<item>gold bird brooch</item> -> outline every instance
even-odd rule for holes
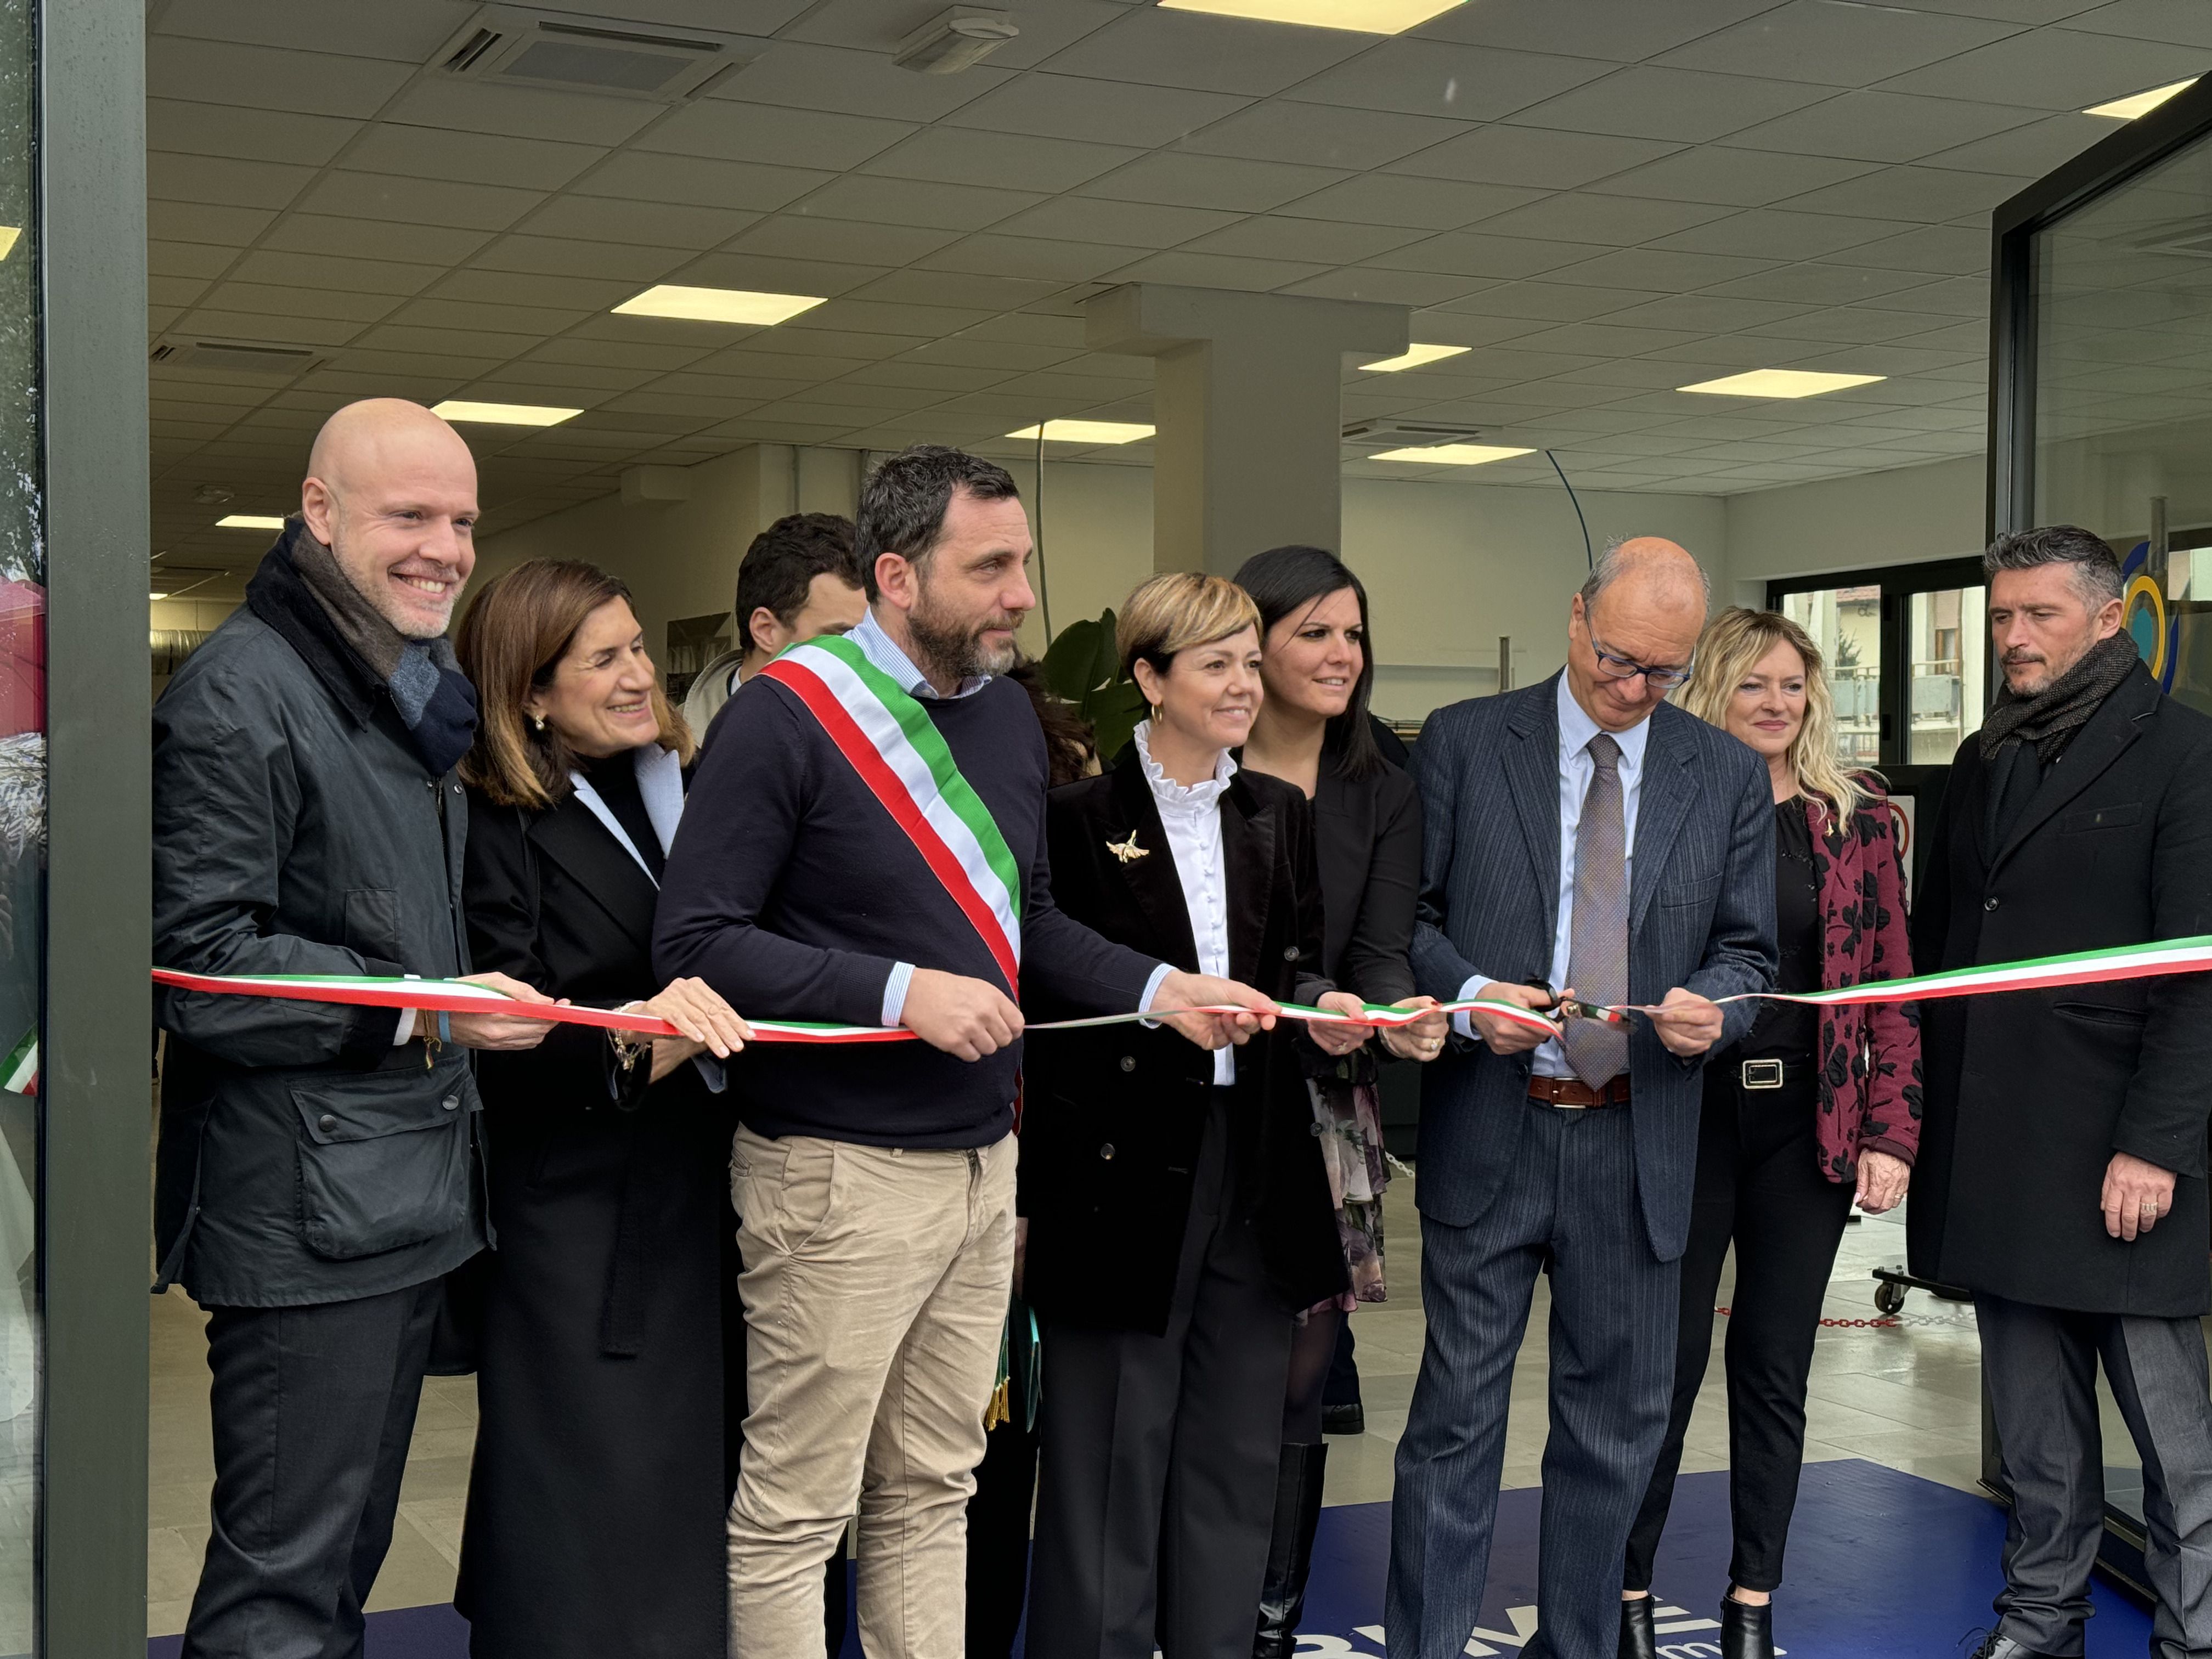
[[[1105,843],[1108,849],[1121,862],[1126,864],[1149,855],[1150,850],[1137,845],[1137,831],[1133,830],[1125,842],[1117,842],[1109,839]]]

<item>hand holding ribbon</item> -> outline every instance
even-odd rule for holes
[[[1156,993],[1151,1013],[1201,1048],[1211,1050],[1248,1042],[1255,1031],[1273,1030],[1279,1006],[1255,989],[1231,979],[1174,970],[1163,979]],[[1067,1022],[1073,1025],[1095,1022]]]
[[[1347,992],[1329,992],[1318,998],[1316,1006],[1320,1010],[1345,1016],[1342,1022],[1310,1022],[1309,1034],[1314,1043],[1326,1054],[1338,1058],[1354,1052],[1366,1042],[1374,1030],[1364,1023],[1365,1009],[1359,999]]]

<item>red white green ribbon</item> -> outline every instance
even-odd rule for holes
[[[21,1095],[34,1096],[38,1093],[40,1066],[40,1048],[37,1027],[33,1025],[17,1042],[0,1064],[0,1090]]]
[[[961,774],[941,734],[917,700],[868,661],[858,647],[840,636],[824,636],[790,647],[761,672],[797,695],[866,785],[908,836],[931,870],[988,945],[1011,993],[1016,991],[1020,954],[1020,871],[988,807]]]

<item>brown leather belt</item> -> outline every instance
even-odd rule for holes
[[[1611,1079],[1604,1086],[1594,1088],[1577,1079],[1532,1075],[1528,1080],[1528,1097],[1530,1100],[1555,1106],[1585,1109],[1625,1104],[1630,1100],[1630,1078],[1626,1073]]]

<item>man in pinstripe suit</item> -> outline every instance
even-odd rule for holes
[[[1732,738],[1662,702],[1686,676],[1708,605],[1705,576],[1681,547],[1645,537],[1609,547],[1571,605],[1567,668],[1538,686],[1450,706],[1429,720],[1415,757],[1425,817],[1425,876],[1413,956],[1419,990],[1442,999],[1490,996],[1547,1011],[1569,992],[1585,1004],[1658,1006],[1621,1024],[1570,1016],[1555,1039],[1481,1014],[1461,1016],[1453,1052],[1435,1063],[1425,1088],[1418,1166],[1427,1343],[1397,1464],[1386,1626],[1390,1659],[1459,1659],[1475,1625],[1484,1590],[1514,1365],[1540,1268],[1551,1272],[1551,1432],[1544,1457],[1538,1630],[1526,1659],[1608,1659],[1616,1648],[1624,1543],[1667,1423],[1675,1339],[1677,1281],[1692,1197],[1704,1055],[1743,1034],[1754,1006],[1714,1000],[1767,987],[1775,969],[1771,791],[1764,763]]]

